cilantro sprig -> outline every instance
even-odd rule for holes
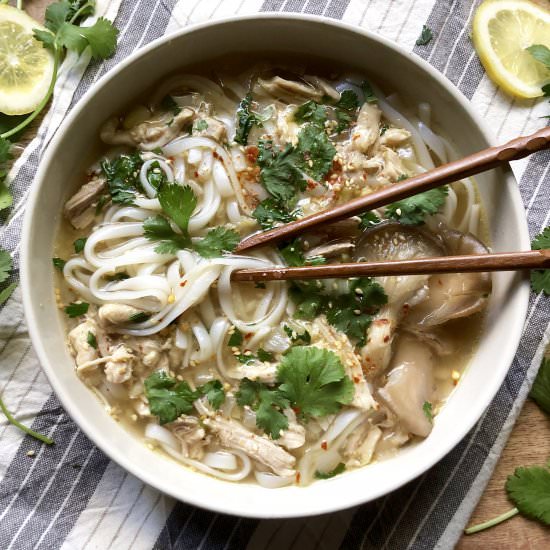
[[[346,468],[344,463],[339,463],[333,470],[326,472],[319,471],[319,470],[315,471],[314,476],[317,479],[323,480],[325,479],[329,479],[344,472]]]
[[[173,184],[163,184],[158,191],[158,198],[164,212],[169,219],[161,215],[156,215],[145,220],[143,225],[145,237],[150,240],[160,242],[154,250],[160,254],[174,254],[181,249],[194,249],[202,256],[206,258],[218,257],[224,252],[233,252],[241,237],[235,230],[222,227],[211,229],[200,241],[193,243],[188,230],[190,218],[197,205],[197,198],[190,187]],[[178,228],[179,232],[174,230],[170,221]]]
[[[389,205],[384,212],[386,216],[407,225],[419,225],[423,223],[426,216],[435,214],[444,206],[448,191],[447,186],[443,186],[397,201]]]
[[[162,425],[173,421],[183,414],[189,414],[193,408],[193,402],[204,395],[212,406],[217,409],[225,402],[225,393],[220,380],[212,380],[192,390],[188,383],[184,381],[179,382],[164,371],[156,371],[147,377],[144,382],[145,392],[151,413],[159,418],[159,423]]]
[[[137,152],[129,155],[125,154],[120,155],[112,159],[106,159],[102,161],[101,166],[102,172],[107,182],[112,202],[116,204],[129,205],[133,205],[137,192],[141,190],[141,186],[139,182],[139,174],[143,161],[139,153]]]
[[[537,293],[544,292],[545,295],[550,296],[550,269],[546,269],[542,270],[531,270],[531,286],[533,291]],[[550,249],[550,226],[547,227],[539,234],[534,238],[531,244],[533,250]]]
[[[253,126],[256,125],[261,128],[262,124],[262,119],[255,113],[251,110],[252,100],[252,94],[248,93],[241,101],[236,113],[237,117],[237,126],[234,141],[239,144],[246,145],[248,141],[248,136]]]
[[[422,28],[421,33],[416,41],[416,45],[419,46],[423,46],[429,44],[433,38],[433,32],[427,25],[423,25]]]

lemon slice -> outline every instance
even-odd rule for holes
[[[487,0],[479,6],[474,16],[472,37],[474,45],[482,63],[491,79],[510,94],[525,98],[542,96],[541,86],[550,82],[550,71],[541,63],[535,60],[526,48],[535,44],[540,44],[550,47],[550,12],[526,0]]]
[[[46,94],[54,68],[53,56],[50,51],[45,49],[33,36],[32,28],[43,29],[37,22],[22,11],[7,5],[0,5],[0,112],[12,115],[29,113],[35,109]]]

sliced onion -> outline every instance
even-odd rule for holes
[[[219,451],[215,452],[209,452],[204,455],[202,462],[206,465],[213,468],[223,470],[236,470],[238,466],[237,460],[234,454],[224,451]]]
[[[272,489],[283,487],[291,484],[295,481],[295,476],[279,476],[269,472],[254,471],[254,475],[257,481],[261,486],[265,488]]]
[[[256,428],[256,414],[253,410],[246,406],[245,406],[243,410],[243,417],[242,422],[245,427],[249,429],[253,429]]]

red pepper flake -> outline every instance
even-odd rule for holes
[[[296,481],[296,483],[299,484],[300,482],[301,477],[301,473],[300,472],[296,472],[296,477],[295,475]]]
[[[406,314],[409,312],[410,306],[408,303],[405,303],[403,306],[403,313]]]
[[[198,171],[195,171],[194,173],[194,177],[197,178],[199,177],[199,175]]]
[[[358,384],[359,382],[360,384],[361,378],[358,376],[354,376],[353,379],[354,383]]]
[[[222,159],[221,158],[219,154],[215,151],[213,153],[213,157],[218,160]]]
[[[251,164],[255,164],[257,161],[259,151],[258,147],[254,146],[249,146],[245,148],[245,153],[247,161]]]
[[[179,285],[181,287],[185,287],[187,283],[187,280],[184,280],[180,282]]]
[[[252,337],[253,334],[254,333],[250,332],[245,334],[245,338],[248,339],[251,337]]]
[[[384,343],[387,343],[390,339],[389,335],[385,335],[383,339]]]
[[[291,407],[292,409],[295,413],[295,414],[299,414],[300,412],[300,408],[298,407]]]
[[[328,448],[328,444],[326,440],[323,440],[321,444],[321,448],[326,451]]]
[[[382,325],[389,324],[389,320],[387,319],[379,319],[374,321],[375,324]]]

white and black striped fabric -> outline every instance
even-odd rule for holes
[[[508,376],[491,406],[464,440],[433,469],[401,489],[370,504],[339,513],[301,520],[256,521],[211,513],[164,496],[119,468],[94,446],[64,412],[43,375],[28,338],[18,291],[0,312],[0,391],[9,409],[21,420],[56,439],[56,445],[48,448],[25,436],[0,417],[0,548],[4,550],[143,549],[271,549],[448,549],[453,547],[486,484],[528,392],[549,337],[548,322],[550,310],[548,298],[532,296],[522,342]],[[35,138],[11,170],[14,206],[0,229],[0,244],[12,252],[16,264],[26,197],[41,155],[62,119],[85,91],[104,73],[140,46],[186,25],[231,15],[271,11],[309,13],[342,20],[366,28],[393,40],[427,60],[455,84],[493,128],[500,142],[542,126],[550,108],[546,102],[514,100],[502,94],[487,78],[473,50],[469,36],[470,21],[477,1],[467,0],[99,0],[98,13],[114,20],[121,33],[116,55],[105,63],[88,65],[88,58],[67,58],[61,72],[53,103]],[[516,163],[513,168],[519,182],[532,236],[549,224],[550,202],[550,150]],[[414,46],[424,23],[434,31],[434,39],[426,46]]]

